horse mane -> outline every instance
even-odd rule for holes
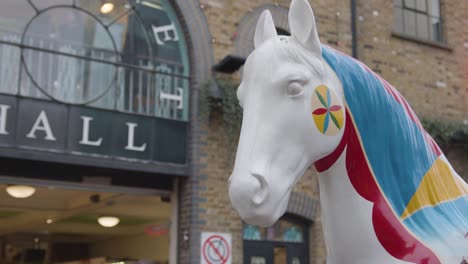
[[[436,253],[445,255],[463,251],[454,251],[449,247],[450,243],[442,244],[433,241],[443,241],[451,236],[462,245],[466,243],[458,238],[457,233],[465,233],[468,229],[468,216],[461,212],[468,211],[468,185],[453,171],[435,142],[422,127],[414,112],[401,94],[386,81],[360,62],[336,50],[322,46],[323,56],[342,82],[346,104],[347,120],[342,143],[333,155],[337,156],[346,148],[346,168],[352,185],[362,197],[374,203],[372,220],[377,237],[387,251],[395,257],[404,260],[419,263],[440,263],[440,257]],[[420,201],[416,201],[422,193],[430,196],[423,199],[436,200],[436,204],[421,206]],[[318,169],[325,170],[322,160],[315,164]],[[420,207],[411,208],[411,204],[418,204]],[[457,195],[446,195],[454,190]],[[426,185],[433,189],[423,189]],[[447,217],[453,213],[456,217]],[[454,183],[449,187],[443,187]]]

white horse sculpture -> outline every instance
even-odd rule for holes
[[[243,122],[234,169],[229,181],[229,194],[233,206],[247,223],[264,226],[272,225],[286,210],[291,190],[312,162],[318,170],[322,221],[327,252],[327,260],[329,264],[354,263],[458,263],[468,260],[468,186],[454,170],[430,136],[425,132],[411,108],[399,92],[361,63],[339,52],[320,45],[312,10],[306,0],[293,0],[289,11],[289,23],[292,36],[278,36],[269,10],[262,13],[256,28],[255,48],[246,61],[242,82],[236,94],[243,109]]]

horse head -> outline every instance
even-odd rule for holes
[[[343,135],[345,117],[341,83],[322,57],[321,45],[318,36],[313,11],[306,0],[293,0],[289,12],[289,21],[291,36],[278,36],[269,10],[262,12],[257,24],[254,41],[255,49],[248,57],[245,64],[242,81],[237,92],[238,101],[243,109],[243,120],[234,169],[229,181],[229,193],[232,204],[244,220],[249,223],[264,226],[272,225],[286,210],[291,190],[310,164],[326,156],[337,147]]]

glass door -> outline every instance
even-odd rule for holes
[[[244,264],[268,264],[273,263],[273,250],[271,246],[267,244],[268,245],[260,245],[256,242],[244,241]]]

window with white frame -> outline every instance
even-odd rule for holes
[[[394,0],[394,32],[420,39],[438,42],[444,42],[442,22],[439,0]]]

